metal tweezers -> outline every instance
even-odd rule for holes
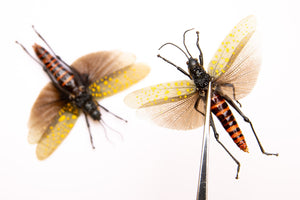
[[[210,121],[210,117],[211,111],[210,112],[211,104],[211,82],[209,82],[208,90],[207,95],[206,107],[204,127],[203,137],[202,146],[199,175],[198,186],[197,195],[196,200],[207,200],[207,195],[208,191],[207,184],[208,186],[208,181],[207,177],[208,173],[208,161],[209,141]]]

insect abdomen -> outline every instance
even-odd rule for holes
[[[64,64],[59,60],[53,56],[45,49],[39,45],[34,43],[33,47],[36,54],[41,61],[42,61],[46,68],[56,80],[58,84],[69,91],[73,91],[72,90],[75,85],[74,78],[74,76],[71,71],[64,67]]]
[[[245,140],[241,130],[240,129],[227,103],[226,102],[220,95],[213,92],[212,94],[211,103],[211,111],[215,114],[222,124],[225,129],[229,134],[233,140],[242,151],[248,152],[248,148]]]

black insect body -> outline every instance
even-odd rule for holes
[[[51,80],[40,93],[31,111],[29,122],[29,132],[28,139],[29,143],[38,143],[36,151],[38,159],[42,160],[50,156],[66,137],[74,126],[81,111],[84,114],[90,136],[91,143],[94,148],[88,117],[89,116],[94,120],[98,121],[104,124],[101,117],[101,110],[108,112],[110,111],[102,106],[96,101],[117,93],[129,87],[145,77],[149,73],[150,69],[147,65],[139,63],[135,63],[135,55],[116,51],[105,51],[93,53],[84,56],[75,61],[71,66],[67,65],[60,57],[56,55],[40,34],[35,31],[38,35],[45,43],[51,51],[51,53],[44,48],[37,44],[32,45],[38,59],[30,55],[23,45],[21,46],[34,60],[40,64]],[[123,119],[111,113],[119,119]]]
[[[87,83],[84,83],[80,74],[71,67],[65,64],[61,61],[53,56],[45,49],[39,45],[35,44],[33,48],[37,56],[41,61],[44,65],[44,69],[49,76],[52,81],[54,85],[61,93],[61,95],[67,97],[69,100],[74,102],[77,107],[81,109],[84,113],[89,115],[95,120],[101,120],[101,115],[96,102],[93,100],[92,96],[88,91],[88,87]]]

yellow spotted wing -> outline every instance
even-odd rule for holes
[[[208,66],[208,73],[213,79],[213,87],[223,95],[227,95],[233,99],[233,89],[228,85],[233,85],[235,89],[235,95],[236,99],[240,99],[251,91],[255,83],[259,71],[260,59],[257,47],[257,38],[254,34],[256,26],[256,21],[254,16],[248,16],[236,25],[232,31],[227,36],[221,44]],[[205,110],[204,108],[205,104],[203,94],[198,93],[194,84],[190,79],[186,81],[179,81],[168,83],[160,84],[145,88],[134,92],[125,97],[125,103],[132,108],[138,108],[137,113],[149,118],[159,125],[164,127],[183,130],[196,128],[203,125]],[[197,108],[202,114],[196,111],[194,107],[197,100],[199,100]],[[177,83],[182,83],[184,87],[180,87]],[[190,84],[187,87],[186,83]]]
[[[133,108],[138,108],[137,112],[139,115],[148,117],[157,124],[164,127],[169,128],[180,130],[184,130],[197,128],[203,124],[203,115],[199,114],[194,108],[196,102],[199,95],[194,84],[192,80],[184,80],[178,81],[158,84],[135,91],[131,93],[125,97],[124,102],[129,106]],[[201,98],[198,105],[198,110],[204,114],[204,102]]]
[[[235,98],[236,100],[240,99],[250,93],[256,82],[261,62],[259,47],[258,38],[257,34],[255,33],[256,27],[256,20],[254,16],[248,16],[237,24],[226,37],[221,44],[213,57],[210,62],[208,66],[208,72],[213,78],[213,85],[217,85],[219,90],[224,95],[226,95],[234,99],[233,92],[233,87],[228,87],[228,83],[234,86],[235,90]]]
[[[87,76],[88,81],[90,85],[90,90],[95,97],[102,98],[113,94],[127,88],[133,84],[144,78],[150,71],[150,69],[147,65],[139,63],[135,63],[135,56],[130,53],[125,53],[120,51],[114,50],[116,51],[103,51],[89,54],[81,57],[75,61],[72,65],[73,68],[77,70],[81,74]]]
[[[41,91],[32,108],[28,124],[29,129],[28,140],[29,144],[34,144],[38,143],[40,139],[49,126],[50,124],[57,115],[60,109],[64,106],[66,102],[61,100],[60,101],[60,96],[57,90],[52,83],[48,83]]]
[[[71,130],[76,122],[79,115],[79,111],[77,107],[73,104],[72,103],[68,103],[60,109],[58,113],[47,128],[45,132],[39,141],[36,150],[36,154],[39,160],[43,160],[50,156],[62,142],[68,135]]]
[[[139,63],[135,64],[133,64],[106,75],[90,84],[89,88],[91,95],[97,99],[99,99],[104,98],[110,96],[119,92],[131,86],[137,82],[142,79],[149,73],[150,69],[149,67],[143,64]]]
[[[38,143],[37,147],[36,152],[38,159],[42,160],[45,159],[53,153],[53,152],[68,134],[76,121],[79,114],[77,108],[71,104],[61,99],[59,93],[52,83],[48,83],[43,89],[37,99],[32,109],[28,125],[29,129],[28,139],[29,143],[33,144]]]
[[[55,88],[53,84],[49,83],[44,87],[33,106],[28,124],[29,128],[28,142],[34,144],[38,143],[36,151],[37,157],[41,160],[45,159],[52,154],[55,150],[66,137],[74,125],[81,111],[72,103],[62,98],[59,91]],[[109,96],[125,89],[142,79],[149,73],[150,69],[146,64],[135,64],[135,56],[129,53],[125,53],[118,51],[101,51],[83,56],[75,61],[72,66],[80,75],[84,82],[89,85],[89,90],[94,98],[102,98]]]

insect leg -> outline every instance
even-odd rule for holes
[[[202,96],[199,95],[197,98],[197,99],[194,105],[194,109],[198,112],[204,116],[205,116],[205,114],[199,110],[198,109],[198,105]]]
[[[86,113],[84,113],[85,118],[89,133],[90,139],[91,144],[93,149],[95,149],[95,147],[93,143],[93,140],[92,135],[90,129],[90,125],[88,119],[88,117]]]
[[[234,100],[238,103],[240,107],[242,107],[241,103],[236,99],[236,94],[235,96],[236,92],[235,94],[235,88],[233,84],[229,83],[226,83],[222,84],[222,86],[229,87],[231,87],[233,91],[233,96]]]
[[[41,35],[35,28],[32,24],[32,27],[35,32],[38,36],[47,46],[50,50],[55,56],[55,57],[65,64],[66,66],[70,66],[59,57],[61,56],[56,55],[56,54],[50,46],[46,41]]]
[[[224,96],[225,100],[242,116],[244,120],[245,121],[250,124],[252,130],[257,141],[259,146],[262,153],[266,155],[273,155],[278,156],[278,153],[271,153],[265,152],[265,151],[261,143],[260,142],[258,137],[256,133],[252,124],[252,123],[248,117],[243,114],[243,113],[239,108],[228,96]]]
[[[216,140],[223,148],[235,162],[237,165],[237,170],[236,177],[234,178],[238,179],[238,175],[240,170],[240,164],[238,160],[231,154],[227,148],[223,145],[219,139],[219,135],[216,130],[216,129],[212,116],[211,117],[210,122],[210,126],[212,127],[214,134],[214,136]]]
[[[38,31],[34,28],[34,25],[32,25],[32,27],[34,31],[38,36],[47,46],[54,55],[56,55],[53,50],[43,37],[38,33],[40,32],[36,32]]]
[[[28,51],[22,44],[17,41],[14,41],[19,45],[20,45],[23,50],[35,61],[44,68],[44,65],[38,60],[28,52]]]
[[[127,123],[128,121],[113,113],[103,106],[101,105],[97,102],[96,103],[97,105],[107,112],[119,119]]]
[[[176,65],[170,61],[163,57],[159,54],[156,56],[162,59],[166,62],[172,65],[178,69],[176,70],[178,70],[187,76],[191,79],[190,75],[184,70],[180,67]]]
[[[46,68],[44,64],[39,61],[33,56],[29,53],[27,49],[20,43],[17,40],[16,43],[20,45],[23,50],[35,61],[40,65],[41,65],[43,69],[47,74],[50,78],[54,85],[57,89],[63,92],[69,93],[69,92],[64,90],[57,82],[57,81]]]

